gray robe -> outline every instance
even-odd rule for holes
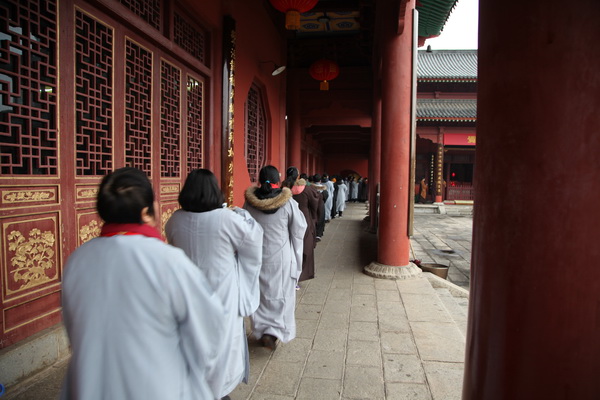
[[[261,266],[263,230],[247,211],[239,208],[233,209],[222,208],[199,213],[180,210],[176,211],[167,223],[165,229],[168,242],[184,250],[206,276],[210,284],[220,298],[225,308],[226,328],[221,340],[226,346],[225,351],[220,357],[215,373],[207,378],[214,392],[221,398],[231,393],[240,382],[247,382],[249,374],[249,356],[243,318],[252,314],[258,306],[260,298],[258,278]]]
[[[224,332],[223,306],[204,276],[184,252],[157,239],[139,235],[118,235],[92,239],[73,252],[66,263],[63,284],[62,301],[64,322],[70,341],[72,353],[61,396],[62,399],[82,399],[89,400],[112,399],[144,400],[151,399],[213,399],[217,397],[210,389],[205,377],[210,374],[224,345],[221,339]]]
[[[295,315],[294,311],[296,292],[295,287],[302,270],[303,239],[307,227],[307,223],[295,200],[293,200],[291,191],[285,187],[277,197],[268,199],[258,199],[254,193],[257,187],[250,187],[245,194],[246,202],[244,206],[264,229],[263,243],[262,266],[260,274],[260,305],[252,317],[254,338],[260,338],[265,334],[273,335],[286,344],[295,337],[296,331]]]
[[[325,185],[329,195],[325,202],[324,206],[325,210],[325,220],[327,221],[331,219],[331,213],[333,205],[334,195],[335,190],[333,182],[329,181],[323,183],[323,185]]]
[[[338,186],[338,192],[336,204],[336,208],[337,212],[342,212],[345,210],[348,193],[348,188],[345,183],[341,182]]]

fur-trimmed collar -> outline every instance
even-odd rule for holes
[[[294,184],[296,186],[306,186],[307,184],[306,180],[301,178],[297,180],[296,181]]]
[[[289,201],[292,196],[291,190],[286,187],[281,188],[281,192],[276,197],[264,199],[260,199],[256,196],[255,191],[259,188],[252,186],[246,190],[245,194],[245,198],[248,203],[255,208],[266,213],[273,213],[283,206]]]

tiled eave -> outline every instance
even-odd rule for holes
[[[476,122],[476,118],[459,118],[439,117],[440,118],[434,117],[417,117],[417,121],[420,122]]]
[[[446,78],[442,79],[436,78],[418,78],[418,82],[441,82],[446,83],[450,82],[455,83],[457,82],[462,83],[476,83],[477,79],[468,78],[462,79],[464,78]]]
[[[477,99],[417,99],[416,110],[416,117],[417,121],[436,121],[469,122],[475,122],[477,115]]]

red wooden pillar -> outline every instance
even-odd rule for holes
[[[419,274],[420,270],[409,260],[408,213],[410,188],[409,183],[412,85],[413,37],[412,27],[413,11],[415,7],[415,0],[410,0],[405,3],[394,0],[385,0],[377,3],[383,13],[381,35],[382,78],[381,83],[381,174],[379,235],[378,246],[378,260],[365,267],[365,273],[373,276],[390,279],[405,278]],[[406,7],[406,10],[398,10],[399,7]]]
[[[507,7],[504,0],[489,0],[480,2],[477,163],[475,173],[475,202],[469,318],[463,400],[538,399],[600,399],[600,246],[597,239],[600,222],[600,95],[600,47],[593,42],[600,34],[598,0],[584,0],[568,4],[560,0],[533,0],[520,3],[518,12]]]
[[[374,98],[372,122],[371,135],[371,149],[369,163],[369,176],[368,180],[369,200],[370,231],[374,233],[377,232],[378,226],[377,211],[378,203],[377,197],[378,185],[380,178],[381,164],[380,160],[381,146],[381,102],[380,79],[377,77],[374,84]]]
[[[294,166],[301,170],[302,168],[301,141],[302,136],[301,117],[300,90],[300,84],[297,70],[292,72],[291,77],[293,83],[289,86],[290,90],[288,100],[288,118],[289,134],[287,146],[288,150],[288,158],[285,167]],[[285,169],[282,173],[282,177],[285,173]]]
[[[444,179],[443,175],[444,157],[444,145],[443,136],[444,138],[443,128],[439,128],[439,131],[437,137],[437,144],[435,162],[434,185],[435,183],[435,203],[442,203],[443,199],[442,195],[444,188]]]

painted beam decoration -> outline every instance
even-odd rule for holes
[[[234,178],[233,174],[234,166],[234,100],[235,78],[235,57],[236,39],[235,20],[229,16],[225,16],[223,33],[224,35],[223,46],[223,89],[222,112],[223,118],[222,129],[223,153],[222,157],[223,163],[222,175],[224,180],[222,187],[228,205],[233,205],[233,192]]]
[[[454,134],[444,133],[444,145],[453,145],[472,146],[476,146],[476,133],[466,134]]]

